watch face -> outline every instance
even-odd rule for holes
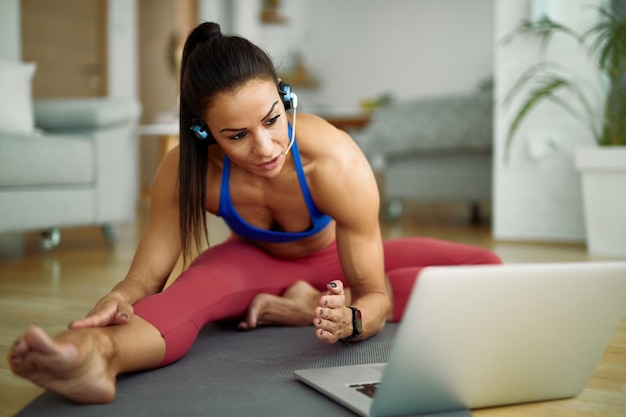
[[[360,335],[362,331],[362,320],[361,311],[357,309],[355,309],[355,319],[353,325],[355,325],[354,332]]]

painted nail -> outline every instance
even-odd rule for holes
[[[330,287],[335,288],[337,287],[337,284],[335,282],[331,282],[329,283]]]
[[[318,320],[318,325],[321,325],[322,321],[322,320],[320,317]]]
[[[18,347],[21,343],[21,339],[17,339],[13,344],[14,347]]]
[[[128,316],[126,313],[121,313],[117,315],[119,316],[117,317],[119,317],[123,319],[128,320],[129,317]]]

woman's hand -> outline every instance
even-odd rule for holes
[[[314,324],[316,328],[316,335],[319,340],[325,343],[332,343],[352,335],[352,315],[351,310],[346,307],[346,299],[343,284],[340,280],[334,280],[327,284],[327,293],[319,298],[319,305],[315,310]]]
[[[70,323],[69,328],[74,329],[96,327],[105,327],[111,325],[128,323],[133,314],[133,309],[132,305],[125,301],[121,296],[111,293],[102,298],[88,314],[84,319],[78,320]]]

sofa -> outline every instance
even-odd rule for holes
[[[42,231],[42,248],[50,249],[59,244],[61,228],[95,225],[101,226],[107,242],[115,242],[115,225],[133,221],[136,215],[138,191],[138,157],[135,130],[141,111],[140,103],[134,99],[114,98],[75,98],[30,100],[30,89],[26,93],[6,83],[24,82],[24,76],[11,79],[6,70],[6,66],[28,68],[28,64],[4,64],[0,62],[0,88],[5,87],[8,95],[13,95],[13,99],[0,98],[0,234],[33,231]],[[31,78],[34,70],[31,66],[29,70]]]
[[[384,214],[391,220],[401,217],[406,201],[445,202],[467,204],[470,221],[474,223],[481,221],[481,207],[491,202],[492,178],[493,97],[491,81],[485,79],[474,91],[464,94],[454,94],[392,101],[374,111],[370,122],[364,130],[355,135],[355,139],[370,161],[375,170],[382,174],[381,196]]]

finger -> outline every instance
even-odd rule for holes
[[[256,310],[253,308],[249,308],[248,312],[246,314],[245,320],[241,321],[236,328],[240,331],[245,331],[250,330],[256,327],[257,327],[257,317]]]
[[[317,307],[315,313],[315,318],[321,319],[334,322],[345,322],[345,313],[344,308],[346,307],[342,304],[341,306],[336,308],[334,307],[328,307],[324,308],[320,307]]]
[[[314,324],[318,329],[322,329],[337,335],[341,335],[344,334],[351,324],[350,317],[345,314],[344,309],[325,309],[320,316],[317,316],[314,320]]]
[[[104,327],[108,325],[113,323],[114,316],[111,313],[107,312],[103,313],[87,316],[89,317],[72,322],[68,327],[71,329],[87,328],[94,327]]]
[[[315,334],[316,334],[317,339],[324,343],[330,344],[335,343],[338,339],[338,337],[332,333],[329,332],[322,329],[316,328]]]
[[[327,285],[328,290],[326,294],[320,297],[319,301],[319,305],[323,307],[338,308],[343,306],[345,302],[345,296],[342,282],[339,280],[330,281]]]
[[[329,294],[336,295],[343,294],[344,288],[343,284],[341,280],[332,280],[334,281],[330,281],[327,285],[328,292]]]
[[[118,306],[118,311],[114,319],[115,324],[125,324],[129,322],[131,317],[133,316],[134,310],[132,306],[124,303]]]
[[[95,318],[91,316],[89,317],[71,322],[68,326],[69,329],[77,329],[93,327],[98,327],[96,323],[98,322],[94,319]]]
[[[325,309],[334,309],[343,308],[345,305],[345,296],[343,293],[338,295],[325,295],[320,297],[319,306]]]
[[[237,329],[237,330],[241,331],[245,331],[250,330],[250,328],[249,324],[245,321],[242,321],[238,324]]]

